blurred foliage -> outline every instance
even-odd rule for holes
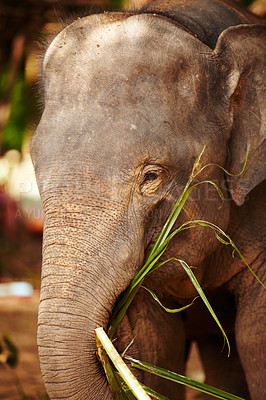
[[[22,145],[24,135],[27,125],[28,120],[29,104],[28,89],[23,72],[24,71],[20,71],[15,83],[14,84],[10,98],[10,104],[6,105],[8,114],[9,114],[6,124],[4,124],[2,131],[2,148],[5,153],[6,150],[13,149],[20,150]],[[7,70],[1,74],[0,89],[0,95],[5,94],[5,83],[7,79]]]
[[[2,335],[2,343],[0,340],[0,366],[7,365],[13,368],[17,365],[18,359],[18,352],[17,348],[7,334]]]
[[[17,347],[14,343],[10,338],[8,334],[3,334],[0,340],[0,368],[10,368],[10,370],[13,374],[14,378],[14,382],[17,388],[17,391],[21,400],[49,400],[49,397],[47,393],[37,393],[36,397],[27,396],[23,389],[19,379],[15,371],[15,367],[17,366],[18,362],[18,356],[19,352]]]
[[[57,27],[59,21],[67,18],[85,15],[94,12],[105,10],[118,9],[122,7],[123,0],[65,0],[61,2],[50,0],[2,0],[0,11],[1,22],[0,27],[0,35],[1,39],[0,52],[0,156],[10,149],[16,149],[20,151],[25,133],[29,126],[34,126],[40,115],[40,108],[36,99],[36,82],[38,78],[38,68],[35,64],[35,71],[27,75],[27,67],[32,68],[28,61],[33,53],[38,55],[41,51],[38,42],[42,42],[48,34]]]

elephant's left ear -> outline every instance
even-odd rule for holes
[[[232,129],[229,143],[230,159],[230,172],[235,175],[242,170],[248,146],[250,146],[247,164],[244,173],[237,177],[231,177],[227,180],[231,196],[237,205],[242,205],[247,195],[251,190],[265,179],[266,175],[266,140],[266,75],[265,71],[266,47],[266,25],[255,24],[257,25],[241,25],[229,28],[221,33],[214,51],[216,59],[223,72],[223,82],[227,99],[229,101],[233,119]]]

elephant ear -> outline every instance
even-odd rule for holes
[[[221,69],[225,72],[224,82],[227,100],[230,102],[233,120],[231,133],[229,142],[230,162],[230,173],[237,174],[241,171],[244,164],[247,149],[250,148],[246,168],[243,174],[228,179],[228,185],[231,196],[237,205],[242,205],[246,197],[251,190],[265,179],[266,173],[265,163],[266,145],[265,137],[266,135],[266,78],[265,69],[266,47],[266,25],[255,24],[257,25],[240,25],[226,29],[218,38],[217,45],[214,51]]]

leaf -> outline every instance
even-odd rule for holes
[[[142,384],[143,389],[147,392],[146,393],[152,396],[152,398],[160,400],[169,400],[168,398],[158,393],[146,386]]]
[[[158,255],[152,259],[152,261],[148,263],[146,262],[134,279],[132,281],[120,300],[118,305],[114,309],[112,316],[112,320],[108,332],[109,339],[113,339],[115,333],[127,310],[135,296],[145,277],[152,271],[154,266],[164,252],[167,246],[162,246]]]
[[[228,400],[244,400],[244,399],[229,393],[202,383],[183,376],[174,372],[158,367],[152,365],[142,361],[136,360],[130,357],[125,357],[126,360],[130,361],[133,367],[149,372],[166,379],[177,383],[182,384],[205,393],[221,399]]]
[[[226,245],[230,245],[230,242],[225,240],[215,231],[216,232],[214,232],[217,239],[219,241],[223,244]]]
[[[117,351],[108,337],[102,327],[95,329],[96,340],[96,344],[98,349],[99,358],[105,362],[105,370],[108,371],[109,376],[108,378],[111,382],[111,387],[117,389],[117,379],[115,379],[116,376],[113,372],[113,370],[110,371],[110,365],[102,354],[101,347],[103,347],[105,351],[119,373],[124,382],[125,382],[130,390],[138,400],[150,400],[150,398],[135,377],[128,368],[119,355]],[[121,392],[119,392],[119,396],[121,396]],[[120,398],[122,399],[124,397],[119,397]]]
[[[205,165],[196,173],[194,177],[195,177],[201,173],[202,171],[208,167],[213,166],[217,167],[224,171],[225,173],[226,174],[233,177],[237,177],[243,174],[244,171],[246,167],[248,156],[251,146],[252,145],[248,144],[246,152],[246,154],[243,167],[241,171],[239,173],[235,174],[233,174],[229,172],[223,167],[218,164],[213,163],[209,163]]]
[[[150,253],[141,269],[132,281],[114,308],[112,316],[112,320],[108,332],[108,336],[112,339],[114,336],[119,325],[127,311],[145,277],[153,270],[157,269],[158,266],[154,267],[166,249],[170,240],[174,236],[168,237],[187,199],[194,188],[189,187],[194,178],[194,173],[200,161],[202,155],[205,149],[205,145],[193,167],[192,172],[187,183],[178,200],[160,233],[152,248]],[[180,230],[182,229],[176,229],[175,234]]]
[[[261,284],[264,289],[266,289],[266,285],[262,282],[249,265],[240,251],[232,240],[229,235],[228,235],[220,228],[214,224],[210,222],[202,220],[195,220],[193,221],[189,221],[183,224],[182,226],[184,226],[192,224],[192,226],[198,225],[199,226],[207,227],[213,230],[217,239],[221,242],[226,245],[230,244],[233,248],[238,254],[239,256],[258,282]],[[222,239],[223,236],[226,240]]]
[[[228,357],[230,354],[230,346],[229,341],[225,332],[215,313],[207,299],[196,277],[189,266],[183,260],[177,259],[177,260],[182,266],[188,275],[195,288],[199,294],[204,303],[211,314],[216,323],[220,329],[227,344],[228,348]]]
[[[164,306],[160,301],[154,292],[153,292],[149,289],[143,286],[140,286],[144,289],[149,292],[156,302],[160,303],[159,304],[166,312],[171,313],[177,313],[182,311],[186,309],[192,305],[196,299],[196,298],[189,304],[180,308],[176,309],[171,309]]]
[[[123,352],[122,354],[121,352],[121,357],[123,357],[126,353],[130,347],[131,347],[135,340],[143,330],[143,329],[147,328],[145,327],[150,324],[149,320],[138,332],[126,347]]]
[[[18,352],[17,348],[14,344],[9,338],[8,335],[4,335],[3,338],[9,352],[6,362],[12,368],[16,366],[18,361]]]
[[[114,375],[115,375],[117,380],[120,384],[121,387],[123,391],[123,399],[136,400],[138,400],[136,396],[134,395],[130,389],[125,383],[118,372],[115,369],[114,371]],[[144,387],[143,389],[145,390]]]
[[[100,340],[99,340],[97,335],[95,333],[97,350],[97,355],[100,360],[102,364],[108,381],[111,389],[116,400],[122,400],[129,399],[129,398],[126,393],[125,395],[124,389],[122,386],[121,380],[119,380],[119,377],[115,374],[115,370],[107,354],[101,344]]]
[[[224,200],[224,196],[221,190],[217,184],[212,181],[208,180],[204,180],[206,181],[202,181],[192,186],[192,190],[193,189],[203,184],[207,184],[206,183],[211,185],[214,186],[217,191],[218,194],[222,202],[221,206],[218,208],[221,208],[223,204]]]
[[[98,349],[98,354],[104,368],[106,376],[108,380],[111,389],[116,400],[121,400],[128,399],[128,397],[125,393],[121,382],[118,378],[118,377],[115,373],[115,371],[111,364],[107,355],[103,348],[102,349]]]
[[[115,306],[113,312],[111,323],[109,329],[109,337],[113,338],[118,327],[145,278],[148,275],[175,258],[173,258],[159,262],[167,247],[172,238],[178,233],[184,230],[202,226],[212,229],[217,239],[224,245],[231,245],[259,282],[265,287],[249,266],[244,258],[229,236],[214,224],[199,220],[191,221],[187,221],[177,228],[173,230],[175,224],[180,213],[192,191],[201,184],[205,183],[213,185],[216,189],[223,203],[224,200],[223,193],[215,183],[209,180],[202,181],[192,185],[194,179],[207,167],[214,166],[221,168],[226,173],[231,176],[238,176],[242,174],[246,165],[249,150],[248,146],[244,165],[242,170],[238,175],[233,175],[228,172],[222,167],[216,164],[208,164],[204,166],[196,173],[205,145],[193,167],[192,172],[184,189],[178,199],[170,215],[167,219],[145,262],[143,266],[134,278]],[[97,345],[99,355],[109,377],[109,383],[118,394],[114,398],[133,399],[141,399],[134,394],[130,385],[125,384],[120,373],[116,370],[106,354],[101,345]],[[241,398],[181,376],[179,375],[178,381],[173,379],[173,375],[167,376],[160,371],[162,377],[173,380],[222,399],[228,399],[235,400]],[[190,267],[182,260],[177,259],[185,270],[189,277],[220,329],[228,346],[228,355],[230,352],[230,347],[228,339],[218,319],[208,301],[200,285]],[[165,397],[157,393],[153,392],[148,388],[144,387],[148,394],[160,400],[167,400]],[[169,312],[177,312],[177,310],[171,310],[163,306],[156,295],[152,292],[145,288],[164,309]],[[148,364],[133,360],[141,364],[141,368],[146,365],[145,370],[154,373],[155,372],[147,368]],[[170,374],[175,374],[168,371],[165,371]],[[101,356],[102,352],[106,356]],[[158,374],[158,367],[156,373]],[[154,368],[153,366],[148,366]]]

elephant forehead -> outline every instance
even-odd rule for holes
[[[45,99],[45,111],[35,137],[45,142],[43,148],[49,147],[49,159],[57,159],[63,151],[64,155],[79,153],[78,161],[87,164],[88,158],[90,164],[105,165],[106,161],[120,168],[120,162],[128,162],[130,168],[149,155],[157,161],[159,148],[161,157],[169,158],[169,147],[173,148],[177,140],[175,132],[182,134],[183,126],[187,125],[197,107],[197,94],[207,82],[206,74],[199,74],[207,68],[202,61],[210,49],[203,45],[188,33],[166,19],[151,15],[137,15],[130,17],[120,14],[112,17],[108,14],[88,17],[78,20],[61,32],[52,43],[44,57]],[[127,153],[132,154],[133,148],[136,154],[129,159]],[[145,150],[139,154],[139,150],[144,144]],[[179,146],[184,147],[184,138]]]
[[[72,57],[78,53],[81,58],[84,57],[95,58],[99,52],[100,43],[102,45],[106,44],[109,46],[115,44],[113,43],[124,41],[126,36],[128,40],[136,40],[147,33],[147,24],[139,24],[136,30],[136,22],[134,25],[135,33],[132,24],[128,24],[123,23],[123,20],[115,19],[108,19],[101,14],[83,18],[78,20],[66,27],[63,31],[58,34],[49,47],[45,55],[44,62],[44,69],[48,66],[50,62],[55,64],[61,61],[62,58]]]
[[[186,78],[189,83],[191,74],[196,75],[202,67],[200,56],[195,58],[195,38],[172,23],[158,16],[146,15],[135,15],[122,20],[109,18],[102,16],[93,16],[78,20],[61,32],[52,43],[47,52],[44,59],[44,72],[46,96],[50,98],[71,96],[75,93],[83,96],[85,92],[94,96],[99,92],[99,88],[108,88],[127,82],[133,83],[134,79],[138,77],[156,76],[165,81],[169,82],[177,79],[177,75],[190,65],[189,72],[182,76]]]
[[[148,50],[147,45],[153,50],[157,48],[158,52],[152,54],[159,59],[163,49],[168,50],[165,46],[169,46],[169,50],[176,48],[176,43],[186,46],[184,38],[190,36],[171,22],[165,20],[158,16],[148,15],[137,15],[129,17],[125,15],[119,19],[119,13],[114,19],[114,13],[110,18],[102,14],[83,18],[76,21],[60,32],[50,45],[44,57],[44,69],[46,69],[50,64],[52,68],[63,59],[78,59],[81,63],[87,60],[96,61],[102,55],[101,46],[105,52],[109,50],[115,51],[112,58],[116,56],[116,52],[120,53],[121,48],[125,47],[129,53],[132,45],[135,56],[137,55],[136,48]]]

